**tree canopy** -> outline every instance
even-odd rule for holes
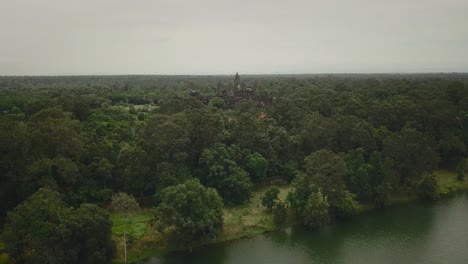
[[[94,205],[84,204],[77,209],[66,206],[59,193],[48,189],[42,188],[8,214],[7,220],[2,235],[2,239],[6,244],[6,250],[14,261],[18,263],[111,263],[114,253],[114,246],[111,236],[111,228],[112,224],[106,211]]]
[[[265,206],[277,215],[278,223],[285,221],[284,216],[294,212],[299,222],[312,227],[352,215],[359,209],[361,203],[384,207],[389,205],[393,192],[403,192],[431,199],[437,197],[433,171],[442,169],[456,172],[460,181],[466,181],[466,160],[468,148],[468,74],[411,74],[405,75],[379,74],[340,74],[336,75],[265,75],[229,76],[75,76],[40,77],[0,76],[0,223],[5,223],[4,235],[12,257],[22,263],[55,261],[59,263],[94,262],[105,263],[113,253],[108,242],[108,216],[104,211],[88,204],[108,205],[124,193],[148,207],[157,207],[159,223],[168,231],[177,229],[184,241],[191,241],[198,237],[213,237],[222,225],[221,211],[224,205],[243,205],[252,198],[252,191],[260,187],[287,184],[292,186],[287,203],[278,202],[275,189],[266,195]],[[18,242],[28,236],[32,238],[25,243]],[[18,239],[12,235],[18,229]],[[94,241],[97,236],[102,243]]]
[[[222,215],[223,205],[222,200],[215,189],[205,187],[197,180],[188,180],[183,183],[163,189],[161,196],[161,201],[154,211],[155,216],[157,220],[157,225],[160,230],[168,230],[172,228],[175,233],[174,238],[184,245],[189,245],[195,241],[205,239],[214,238],[222,227]]]

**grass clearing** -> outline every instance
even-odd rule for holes
[[[235,206],[225,206],[223,214],[224,222],[223,229],[218,238],[211,243],[256,236],[268,231],[272,231],[276,229],[273,219],[273,215],[262,205],[260,200],[265,191],[272,186],[266,186],[258,188],[252,192],[252,196],[249,202],[243,205]],[[147,257],[160,255],[168,251],[168,245],[162,234],[154,230],[151,226],[154,217],[151,209],[145,209],[139,214],[134,216],[127,226],[127,232],[134,240],[129,248],[128,255],[128,261],[134,261]],[[117,259],[113,262],[121,263],[123,259],[123,245],[122,241],[124,220],[121,216],[113,215],[111,217],[113,224],[112,232],[117,245]],[[288,193],[293,187],[285,185],[279,186],[280,190],[279,199],[284,202]]]
[[[128,261],[131,262],[145,257],[161,255],[167,245],[165,245],[163,237],[151,227],[154,217],[153,213],[151,209],[142,209],[140,213],[130,218],[126,226],[127,235],[128,240],[127,244],[128,254]],[[111,217],[113,224],[112,230],[113,238],[116,243],[116,259],[113,263],[123,263],[124,256],[123,251],[124,218],[122,216],[113,214]]]
[[[0,264],[5,264],[9,263],[9,258],[8,254],[4,253],[1,253],[0,256]],[[4,245],[1,241],[0,244],[0,250],[4,248]]]
[[[450,171],[446,170],[438,170],[432,173],[437,177],[438,185],[438,193],[443,196],[459,192],[468,190],[468,180],[461,181],[457,180],[457,176],[455,172]],[[420,199],[413,189],[408,189],[406,190],[400,190],[390,195],[390,200],[391,204],[400,204],[418,200]],[[372,206],[369,207],[372,208]]]
[[[269,231],[273,231],[280,228],[274,224],[273,215],[261,203],[261,197],[271,186],[257,187],[253,192],[250,201],[245,204],[236,206],[225,206],[223,213],[224,225],[221,233],[216,240],[208,243],[215,243],[231,240],[256,236]],[[135,216],[127,227],[129,233],[133,236],[134,240],[132,245],[129,250],[128,255],[129,261],[135,261],[146,257],[155,256],[159,256],[171,250],[163,235],[154,230],[151,226],[154,217],[150,209],[144,209],[140,214]],[[457,192],[468,190],[468,181],[458,181],[456,178],[456,173],[445,170],[439,170],[434,172],[438,180],[439,186],[439,192],[442,196]],[[401,190],[390,195],[390,200],[391,204],[401,204],[421,199],[411,189],[407,190]],[[123,218],[113,215],[111,220],[114,222],[113,233],[117,243],[117,258],[115,263],[121,263],[121,249],[122,245],[120,239],[123,233]],[[285,201],[288,193],[293,187],[289,185],[281,185],[279,197],[281,201]],[[290,226],[294,224],[294,218],[291,210],[289,210],[287,221],[283,226]],[[375,205],[371,204],[363,204],[361,212],[375,209]]]
[[[6,253],[2,253],[1,255],[0,253],[0,264],[5,264],[9,263],[9,258],[7,254]]]
[[[252,196],[249,202],[243,205],[235,206],[225,206],[224,213],[223,212],[224,225],[223,230],[218,240],[219,241],[223,241],[246,237],[254,236],[265,232],[274,230],[276,228],[273,219],[273,214],[269,212],[261,203],[261,198],[266,190],[270,188],[270,186],[262,187],[255,190],[252,194]],[[279,199],[284,202],[288,193],[293,187],[285,185],[279,187],[280,190]]]
[[[127,233],[131,236],[136,239],[143,237],[146,233],[151,223],[154,218],[153,214],[150,209],[144,209],[141,213],[130,218],[126,226]],[[123,217],[118,215],[111,215],[111,219],[113,223],[112,234],[118,236],[122,236],[124,232],[124,221],[125,221]]]
[[[461,181],[457,180],[457,174],[454,172],[446,170],[439,170],[434,172],[434,173],[437,177],[439,186],[439,194],[444,195],[450,194],[451,193],[458,192],[466,190],[468,190],[468,182],[467,180]]]

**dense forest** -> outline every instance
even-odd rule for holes
[[[363,203],[385,208],[389,203],[389,194],[400,191],[412,192],[426,199],[437,199],[437,181],[432,172],[439,168],[455,171],[459,180],[464,182],[468,142],[468,74],[388,74],[360,75],[337,75],[152,76],[0,77],[0,213],[3,249],[15,263],[109,263],[115,255],[115,242],[112,238],[109,211],[130,214],[139,207],[154,208],[154,229],[171,235],[175,244],[188,246],[195,241],[213,239],[223,227],[223,206],[243,204],[251,198],[251,192],[258,186],[271,186],[260,201],[274,216],[279,225],[284,222],[289,210],[293,212],[297,223],[313,228],[353,215]],[[286,202],[278,202],[277,182],[293,186]]]

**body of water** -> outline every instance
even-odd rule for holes
[[[317,231],[296,227],[270,233],[253,238],[211,245],[197,249],[192,252],[181,252],[172,254],[159,258],[150,259],[145,263],[152,264],[186,264],[190,263],[211,264],[252,264],[303,263],[311,264],[334,263],[393,263],[397,264],[414,263],[468,263],[468,194],[461,194],[454,197],[435,202],[419,202],[361,214],[348,221],[338,223]]]

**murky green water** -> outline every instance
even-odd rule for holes
[[[406,263],[468,263],[468,194],[462,194],[452,198],[436,202],[420,202],[363,214],[356,217],[350,221],[336,224],[319,231],[312,231],[301,228],[292,228],[260,236],[252,239],[242,240],[203,247],[192,252],[174,254],[158,259],[151,259],[147,263],[159,263],[170,264],[189,263],[212,264],[216,263],[235,264],[312,263],[393,263],[399,264]]]

